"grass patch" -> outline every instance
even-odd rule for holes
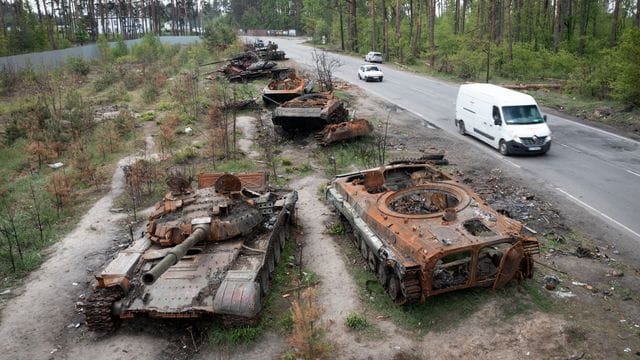
[[[211,343],[217,345],[236,345],[252,343],[263,333],[264,329],[262,325],[233,328],[227,329],[216,323],[209,332],[209,338]]]
[[[344,225],[341,221],[338,221],[328,226],[328,233],[331,235],[345,235],[346,231],[346,229]]]
[[[365,316],[355,312],[350,312],[347,316],[345,320],[345,324],[349,329],[357,331],[361,331],[366,329],[371,326]]]

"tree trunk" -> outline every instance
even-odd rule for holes
[[[40,0],[36,0],[36,5],[39,23],[42,24],[42,14],[40,4]]]
[[[561,35],[561,16],[560,1],[556,0],[555,5],[554,15],[553,38],[553,48],[554,52],[558,52],[559,46]]]
[[[2,5],[2,1],[0,1],[0,28],[2,29],[2,33],[5,38],[7,34],[4,19],[4,8]],[[45,9],[46,11],[46,7],[45,5]]]
[[[614,7],[612,15],[611,30],[610,36],[609,47],[612,48],[615,46],[617,34],[618,26],[618,21],[620,4],[620,0],[614,0]]]
[[[460,33],[464,34],[465,28],[466,11],[467,7],[467,0],[462,0],[462,6],[460,19]]]
[[[344,33],[343,14],[342,2],[341,0],[337,0],[339,12],[340,32],[341,46],[341,50],[344,51],[345,49]]]
[[[589,10],[589,0],[581,0],[580,9],[579,37],[579,42],[577,51],[579,56],[581,56],[584,54],[585,40],[587,29],[587,25]]]
[[[376,28],[376,21],[375,4],[375,0],[370,0],[370,6],[371,28],[371,50],[373,51],[377,51],[377,41],[376,37],[377,33]]]
[[[460,25],[460,0],[455,0],[454,7],[454,34],[458,34],[459,33]]]
[[[400,10],[401,0],[396,0],[395,15],[395,34],[396,50],[395,48],[396,57],[402,61],[401,46],[401,37],[400,30],[401,18],[401,14]]]
[[[429,46],[431,54],[430,59],[430,64],[432,68],[435,63],[435,21],[436,17],[435,10],[436,6],[435,1],[437,0],[428,0],[429,4],[429,25],[428,23],[429,31]]]
[[[412,38],[412,42],[411,47],[412,55],[414,58],[418,56],[420,49],[421,36],[422,16],[422,6],[423,0],[418,0],[417,4],[416,17],[416,22],[415,33]]]
[[[640,0],[636,0],[636,24],[635,22],[636,27],[640,28]]]
[[[383,50],[385,58],[388,62],[389,58],[388,34],[388,27],[387,10],[386,1],[382,0],[382,7],[383,13],[382,11],[383,23]]]

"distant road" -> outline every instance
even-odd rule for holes
[[[348,56],[332,54],[345,64],[335,72],[335,76],[357,85],[371,93],[408,110],[432,124],[448,132],[451,136],[466,140],[475,150],[479,150],[501,159],[521,175],[540,179],[559,195],[577,204],[628,236],[616,240],[627,249],[637,249],[640,244],[640,142],[572,121],[561,117],[548,114],[548,124],[552,131],[552,148],[545,156],[527,157],[503,157],[494,149],[468,136],[464,137],[458,134],[453,122],[458,85],[398,70],[382,64],[384,83],[367,83],[357,79],[357,67],[365,61]],[[313,48],[303,44],[300,39],[270,38],[291,58],[301,64],[309,66],[313,64],[311,54]]]

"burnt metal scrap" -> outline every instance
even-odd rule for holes
[[[161,318],[194,318],[210,315],[220,316],[226,324],[235,325],[250,324],[256,321],[264,298],[269,291],[270,279],[278,262],[293,219],[297,196],[297,192],[269,191],[266,172],[254,172],[235,175],[220,173],[203,174],[198,177],[199,189],[192,189],[188,182],[171,179],[172,188],[156,206],[148,221],[143,236],[119,253],[96,278],[97,284],[85,303],[84,310],[88,327],[93,330],[106,331],[112,330],[117,320],[145,316]]]
[[[336,124],[329,124],[320,132],[316,134],[316,138],[321,145],[329,145],[329,144],[355,138],[370,135],[373,131],[373,127],[370,122],[365,119],[356,119]]]
[[[329,124],[333,124],[345,121],[348,114],[342,101],[329,92],[302,95],[286,102],[274,109],[272,116],[273,123],[280,126],[287,131],[299,131],[306,132],[319,131]]]
[[[439,155],[432,160],[399,162],[377,168],[338,176],[327,189],[326,194],[328,200],[351,225],[356,245],[388,295],[398,304],[421,301],[430,296],[471,287],[501,287],[513,279],[531,278],[533,273],[533,256],[539,252],[539,245],[536,239],[525,234],[523,224],[498,213],[490,207],[472,190],[457,179],[438,170],[433,164],[442,160]]]
[[[235,56],[232,58],[227,60],[227,64],[220,69],[218,71],[224,74],[229,81],[245,81],[257,78],[266,77],[276,77],[283,73],[289,72],[289,68],[277,68],[276,62],[263,60],[254,52],[245,52]]]
[[[262,97],[265,104],[268,105],[279,105],[310,91],[312,86],[312,83],[300,77],[294,72],[290,72],[286,77],[273,79],[264,89]]]

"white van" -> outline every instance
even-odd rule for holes
[[[545,154],[551,147],[551,133],[546,123],[547,115],[543,116],[535,100],[529,95],[491,84],[477,84],[464,84],[460,86],[456,103],[455,122],[460,134],[469,134],[487,143],[496,148],[504,155],[519,153],[536,154]]]

